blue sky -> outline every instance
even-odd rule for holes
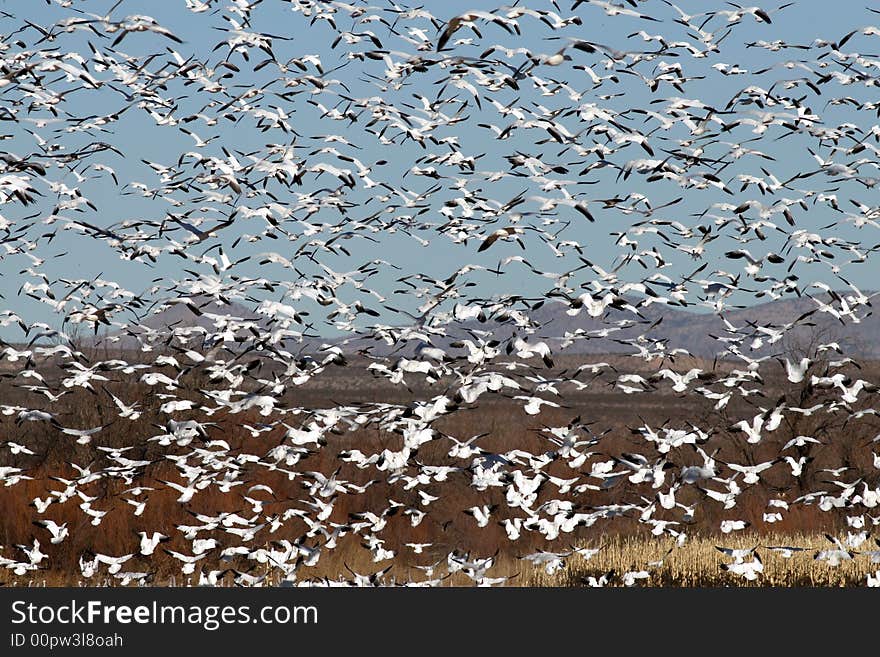
[[[423,214],[411,217],[410,235],[399,230],[346,240],[347,254],[295,259],[298,270],[309,276],[322,274],[322,265],[342,273],[377,257],[393,263],[368,281],[385,302],[345,285],[341,290],[348,302],[358,298],[381,312],[381,321],[402,324],[407,315],[384,310],[383,304],[415,313],[423,300],[400,292],[398,277],[415,272],[442,279],[466,263],[492,267],[508,256],[525,255],[538,271],[563,272],[582,264],[573,250],[557,256],[534,235],[525,235],[526,252],[510,241],[478,254],[479,239],[457,244],[436,229],[444,224],[443,203],[455,199],[457,183],[503,202],[519,194],[551,196],[523,177],[491,181],[467,174],[436,180],[407,172],[422,156],[452,151],[436,144],[427,149],[399,139],[388,145],[366,130],[369,116],[350,124],[323,116],[329,94],[279,96],[278,69],[269,65],[255,73],[250,68],[265,57],[255,51],[249,63],[236,53],[228,58],[237,67],[224,82],[231,95],[265,87],[269,91],[258,99],[261,109],[282,109],[297,137],[278,129],[262,131],[256,117],[236,114],[212,125],[199,118],[185,124],[162,125],[133,99],[129,103],[116,88],[78,89],[64,98],[61,118],[40,109],[19,112],[19,122],[6,126],[4,149],[21,156],[35,151],[39,137],[72,150],[97,141],[112,144],[122,155],[109,150],[91,159],[115,170],[119,186],[107,174],[51,168],[46,179],[77,187],[98,209],[60,213],[111,230],[127,220],[163,221],[169,212],[204,218],[206,228],[226,218],[236,207],[236,221],[218,237],[192,248],[199,253],[221,244],[230,260],[251,257],[222,276],[290,278],[293,272],[272,264],[260,265],[263,253],[274,252],[290,259],[308,239],[297,233],[304,225],[285,224],[293,236],[250,243],[246,236],[263,230],[266,222],[246,215],[271,200],[264,195],[216,204],[199,192],[177,193],[178,205],[140,195],[133,183],[157,186],[158,174],[144,161],[174,166],[187,151],[225,158],[224,149],[241,159],[265,151],[267,144],[288,144],[306,164],[334,159],[316,150],[329,145],[370,165],[376,178],[420,193],[439,185]],[[671,180],[647,185],[642,175],[621,180],[613,167],[580,174],[583,163],[552,140],[537,147],[533,130],[500,142],[483,124],[503,125],[497,109],[484,100],[482,109],[470,102],[460,113],[468,118],[442,134],[457,138],[462,152],[474,157],[476,171],[506,171],[508,156],[518,151],[565,165],[567,172],[557,177],[576,179],[568,189],[589,200],[595,224],[563,206],[550,230],[584,246],[583,256],[602,268],[612,269],[622,249],[614,242],[637,218],[602,208],[598,200],[640,191],[656,206],[683,196],[683,201],[655,215],[693,227],[712,219],[692,216],[716,203],[764,200],[754,187],[730,197],[717,190],[684,190]],[[851,30],[880,21],[860,3],[828,3],[802,1],[773,15],[772,26],[745,17],[721,44],[721,52],[707,58],[661,57],[668,64],[681,64],[689,80],[683,95],[721,107],[749,84],[764,87],[806,74],[798,60],[815,69],[818,50],[793,49],[774,52],[745,45],[762,39],[809,45],[818,37],[836,41]],[[104,241],[62,229],[50,240],[41,237],[65,224],[64,218],[46,224],[60,197],[45,186],[32,205],[5,204],[0,214],[17,225],[32,223],[25,233],[39,244],[31,254],[45,261],[36,268],[50,279],[57,299],[83,279],[111,280],[134,293],[163,299],[185,290],[196,274],[212,274],[211,268],[164,253],[156,262],[124,260]],[[373,49],[369,44],[331,46],[336,33],[324,22],[293,11],[290,4],[265,1],[252,11],[252,29],[274,35],[273,50],[279,62],[317,54],[329,78],[339,81],[333,92],[356,99],[380,95],[417,113],[421,97],[467,97],[467,90],[443,89],[443,71],[413,77],[402,89],[383,92],[370,76],[382,73],[384,62],[344,58],[347,51]],[[687,38],[687,29],[672,21],[677,13],[664,3],[650,1],[640,8],[663,22],[609,16],[587,2],[576,9],[584,23],[558,32],[525,17],[522,36],[510,35],[494,25],[481,24],[481,39],[463,31],[455,36],[474,41],[453,46],[455,54],[476,57],[493,43],[550,55],[571,37],[598,42],[619,50],[652,49],[637,33],[662,34],[669,41]],[[192,13],[183,2],[139,2],[124,0],[111,17],[148,14],[183,40],[183,44],[148,32],[128,34],[117,49],[140,59],[154,72],[173,50],[184,60],[193,57],[214,68],[229,54],[222,42],[225,6],[216,2],[219,12]],[[566,81],[577,99],[562,93],[546,97],[536,88],[507,89],[494,94],[500,105],[572,109],[589,102],[621,113],[636,108],[659,110],[678,92],[666,84],[653,94],[638,77],[623,75],[594,89],[582,65],[589,65],[601,76],[600,57],[577,52],[567,65],[537,73],[552,87]],[[724,179],[765,166],[781,180],[818,167],[808,150],[815,142],[772,128],[751,144],[776,159],[760,162],[746,157],[723,170]],[[25,282],[40,283],[26,268],[34,264],[28,254],[1,255],[2,309],[16,312],[28,322],[43,321],[58,327],[62,316],[18,290]],[[844,85],[832,80],[818,96],[802,85],[786,93],[806,100],[828,127],[849,121],[868,131],[877,116],[844,104],[824,106],[828,99],[852,96],[859,100],[876,100],[876,90],[863,84]],[[503,275],[474,271],[466,294],[480,299],[511,292],[539,298],[553,283],[512,262]],[[717,267],[736,274],[740,265],[719,256],[741,246],[728,232],[711,244],[703,262],[667,248],[670,266],[662,272],[674,279],[707,261],[706,278]],[[382,188],[359,187],[346,197],[353,205],[346,217],[323,210],[306,221],[331,224],[366,218],[400,199]],[[162,95],[173,100],[172,119],[218,112],[200,86],[171,80]],[[3,33],[27,20],[45,28],[76,13],[53,4],[4,2],[0,7],[16,17],[4,20]],[[37,46],[92,58],[91,44],[101,51],[110,44],[88,31],[77,31]],[[309,176],[304,187],[267,186],[281,205],[297,201],[294,196],[334,182],[331,175]],[[823,203],[798,212],[798,228],[817,231],[838,219]],[[89,117],[123,111],[107,132],[70,132],[74,117]],[[844,268],[846,278],[863,289],[876,288],[877,267],[869,261]],[[874,228],[847,226],[821,232],[870,245],[880,242]],[[469,9],[494,10],[495,3],[431,3],[433,15],[443,20]],[[816,280],[842,287],[824,264],[796,268],[802,281]],[[852,197],[871,204],[873,191],[850,181],[838,186],[841,207]],[[878,38],[857,34],[846,45],[846,52],[875,53],[880,45]],[[785,248],[786,235],[772,230],[765,241],[748,245],[756,254]],[[379,22],[369,26],[388,49],[399,53],[406,45]],[[678,5],[689,14],[730,5],[682,0]],[[636,282],[651,272],[632,264],[620,270],[620,280]],[[334,328],[321,322],[321,307],[302,301],[322,334],[333,334]],[[719,63],[767,73],[724,76],[711,66]],[[833,188],[824,173],[802,181],[805,189]],[[742,125],[721,138],[741,143],[756,136]],[[76,3],[82,11],[103,15],[112,2]],[[342,135],[358,148],[319,141],[315,135]],[[283,299],[283,289],[254,291],[255,298]],[[19,36],[30,51],[39,34],[28,27]],[[0,89],[2,102],[15,102],[19,89]],[[56,73],[45,77],[60,89],[73,87]],[[706,142],[706,154],[723,154],[728,146]],[[581,270],[571,282],[588,284],[591,270]],[[178,227],[165,238],[184,240],[191,235]],[[762,299],[745,292],[735,300],[746,305]],[[17,327],[6,327],[0,336],[21,337]],[[632,143],[627,158],[647,157]],[[521,5],[553,10],[551,3],[526,2]],[[421,27],[436,41],[436,30],[425,20]],[[403,229],[407,212],[396,210],[397,225]],[[643,121],[630,112],[627,126],[638,127]],[[181,126],[210,142],[202,147]],[[642,248],[663,244],[647,235]],[[524,64],[524,55],[508,60],[513,68]],[[8,39],[6,56],[21,49]],[[516,209],[535,211],[535,200]],[[567,125],[579,129],[577,118],[567,118]],[[568,2],[557,13],[571,16]],[[291,64],[290,78],[302,72]]]

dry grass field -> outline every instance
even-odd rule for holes
[[[587,586],[611,572],[608,585],[626,585],[625,573],[638,573],[628,584],[640,586],[728,587],[734,586],[805,587],[841,587],[864,586],[869,578],[876,580],[880,575],[880,558],[873,558],[869,555],[858,555],[835,566],[817,559],[814,555],[833,546],[823,535],[770,533],[765,535],[743,534],[732,536],[699,536],[691,538],[683,546],[672,548],[671,541],[640,537],[614,537],[603,543],[600,551],[589,560],[577,559],[557,573],[536,570],[529,579],[529,585],[546,586]],[[756,549],[764,569],[756,580],[750,582],[737,574],[727,572],[722,566],[736,561],[718,550],[718,546],[734,549]],[[779,550],[773,550],[768,547],[798,546],[805,549],[787,556]],[[868,550],[878,550],[872,543]]]
[[[814,553],[831,545],[824,534],[846,537],[848,509],[821,510],[815,500],[794,500],[805,493],[831,486],[825,469],[847,465],[874,485],[877,479],[867,442],[876,430],[872,415],[842,431],[848,413],[798,419],[755,448],[727,427],[737,414],[747,417],[752,408],[735,399],[722,415],[707,400],[660,390],[640,395],[624,395],[599,378],[585,392],[566,394],[565,404],[532,417],[507,396],[485,394],[473,408],[466,405],[435,423],[435,438],[418,449],[419,464],[455,468],[444,483],[429,482],[417,489],[341,459],[348,449],[368,454],[399,447],[401,436],[370,426],[329,433],[326,446],[308,451],[293,467],[266,467],[266,455],[283,441],[283,424],[256,433],[266,418],[255,410],[238,413],[212,411],[208,440],[223,440],[240,459],[239,477],[248,486],[208,487],[183,504],[164,482],[180,480],[172,457],[208,447],[203,444],[160,446],[149,439],[165,421],[155,389],[123,380],[108,382],[105,389],[127,400],[139,400],[142,415],[138,422],[116,417],[106,391],[65,393],[51,408],[67,427],[107,426],[88,444],[80,444],[37,422],[16,423],[15,417],[0,417],[0,431],[33,449],[35,456],[3,454],[3,466],[22,467],[31,478],[0,488],[0,555],[40,537],[51,566],[19,576],[0,569],[0,584],[127,584],[125,573],[149,572],[143,581],[154,584],[198,584],[198,578],[181,575],[179,564],[161,548],[187,553],[191,545],[177,527],[196,524],[196,514],[234,513],[277,520],[244,543],[224,531],[201,531],[198,538],[215,538],[218,546],[197,563],[201,571],[220,574],[218,583],[230,585],[243,576],[267,584],[279,582],[277,570],[241,555],[218,556],[223,548],[239,545],[268,549],[300,539],[320,552],[313,563],[299,564],[296,581],[325,581],[378,572],[390,566],[385,581],[437,580],[444,585],[474,584],[471,578],[447,570],[449,552],[495,559],[486,577],[510,577],[508,585],[584,585],[612,571],[608,585],[624,584],[624,574],[656,561],[646,577],[629,582],[639,585],[724,586],[728,585],[833,586],[864,584],[877,567],[867,555],[834,567],[813,560]],[[544,472],[559,479],[590,473],[590,463],[646,448],[645,440],[630,429],[644,423],[654,426],[713,422],[718,429],[703,446],[723,462],[768,458],[778,453],[782,442],[796,435],[824,433],[827,443],[809,452],[810,461],[801,478],[792,478],[784,464],[777,465],[739,495],[735,509],[726,510],[695,486],[683,486],[676,497],[680,507],[694,507],[693,517],[682,523],[680,510],[657,509],[653,517],[668,522],[684,543],[667,554],[674,542],[667,533],[657,538],[632,507],[649,505],[658,492],[648,484],[623,483],[612,488],[564,495],[579,511],[618,505],[624,509],[550,541],[537,531],[524,531],[517,541],[509,540],[499,522],[522,513],[506,506],[504,488],[475,489],[463,460],[450,457],[450,436],[460,439],[486,432],[478,445],[491,454],[519,450],[538,456],[552,449],[547,428],[567,424],[577,415],[600,437],[588,462],[574,473],[565,462],[549,462]],[[333,393],[309,385],[287,392],[282,402],[303,412],[282,419],[289,424],[305,423],[310,410],[343,404],[402,403],[431,397],[431,386],[413,384],[411,392],[356,374],[358,367],[350,365],[326,374]],[[93,470],[108,466],[108,449],[123,447],[126,458],[150,462],[135,479],[101,477],[78,488],[104,516],[93,526],[81,510],[82,497],[75,496],[41,514],[33,502],[65,488],[65,480],[83,475],[72,465]],[[366,487],[362,493],[339,495],[326,521],[343,528],[334,540],[310,532],[305,518],[284,514],[309,502],[307,472],[318,472]],[[754,583],[723,571],[720,564],[733,562],[714,546],[791,545],[809,548],[789,559],[759,547],[765,570]],[[395,558],[376,563],[360,535],[345,529],[364,512],[388,515],[381,537]],[[81,558],[92,551],[116,556],[133,554],[119,573],[102,571],[87,581],[80,574]],[[602,547],[590,561],[574,554],[558,572],[522,558],[540,551],[567,553],[574,546]],[[70,527],[70,539],[53,546],[33,521],[49,517]],[[150,558],[137,554],[139,531],[159,531],[171,538]],[[4,382],[4,403],[38,407],[45,399]],[[672,473],[702,460],[694,449],[686,448],[668,453]],[[461,510],[482,503],[499,507],[484,529]],[[785,390],[771,370],[765,377],[765,396],[803,394]],[[784,499],[791,505],[772,523],[764,521],[770,499]],[[735,518],[750,523],[745,531],[720,534],[720,522]],[[536,506],[560,497],[558,489],[547,485],[540,492]],[[578,363],[561,362],[554,373],[562,377]],[[268,485],[272,492],[246,493],[250,485]],[[141,515],[134,515],[134,500],[148,500]],[[439,497],[426,508],[418,491]],[[410,510],[430,511],[418,524]],[[206,383],[191,381],[182,390],[197,390]],[[868,533],[880,519],[866,516]],[[871,537],[863,550],[877,550]],[[140,498],[130,490],[143,486]]]

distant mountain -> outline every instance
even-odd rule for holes
[[[844,323],[827,312],[822,312],[818,303],[809,297],[773,301],[745,308],[724,311],[721,315],[662,304],[653,304],[639,309],[644,321],[604,337],[579,340],[562,349],[562,353],[633,353],[637,348],[618,342],[633,340],[643,333],[646,327],[657,322],[648,335],[655,340],[665,340],[667,350],[681,348],[698,357],[712,358],[725,350],[727,343],[719,339],[738,335],[727,330],[729,325],[750,337],[741,343],[740,350],[745,354],[756,357],[779,352],[792,345],[806,346],[811,340],[817,344],[837,342],[848,355],[869,359],[880,358],[880,317],[873,314],[870,307],[859,307],[856,316],[860,320],[857,324],[848,318]],[[560,336],[566,333],[598,331],[618,321],[635,319],[631,312],[612,310],[602,319],[589,318],[584,311],[572,318],[558,305],[537,311],[532,317],[545,325],[540,334],[547,336]],[[773,334],[760,332],[757,327],[781,328],[814,310],[783,337],[775,340]]]
[[[124,350],[138,350],[142,341],[159,345],[171,330],[185,330],[194,340],[194,344],[199,344],[199,337],[215,334],[224,329],[229,331],[231,335],[246,337],[247,331],[239,325],[255,323],[260,327],[266,329],[270,324],[266,315],[261,315],[236,302],[224,303],[209,297],[195,296],[186,298],[190,303],[176,302],[159,304],[155,311],[137,325],[133,325],[125,331],[117,331],[98,337],[92,341],[98,345],[105,345]]]
[[[727,345],[723,338],[747,336],[740,344],[740,351],[751,358],[780,353],[790,348],[837,342],[848,356],[866,359],[880,359],[880,317],[873,314],[871,307],[858,307],[856,314],[858,323],[849,318],[844,322],[821,310],[818,301],[828,301],[828,296],[807,297],[773,301],[749,307],[732,309],[719,315],[656,302],[638,309],[639,316],[628,310],[608,308],[602,316],[593,318],[584,308],[574,315],[568,314],[569,306],[557,301],[549,301],[528,315],[540,328],[529,336],[512,323],[470,321],[445,326],[448,337],[430,340],[433,346],[444,348],[459,339],[470,337],[470,331],[486,332],[501,340],[506,340],[516,333],[532,342],[546,340],[556,354],[638,354],[637,346],[629,343],[646,333],[651,340],[663,341],[667,352],[682,348],[695,357],[708,358],[720,357]],[[348,340],[346,347],[351,351],[369,346],[374,355],[388,354],[393,348],[398,355],[411,355],[417,346],[412,342],[404,348],[396,349],[366,337]],[[811,312],[782,337],[773,336],[772,331],[795,321]],[[737,334],[728,331],[726,322],[739,330]],[[761,332],[758,327],[769,327],[771,332]]]
[[[697,357],[712,358],[724,350],[726,343],[717,339],[734,336],[726,328],[725,321],[747,335],[740,348],[745,354],[755,357],[782,352],[792,344],[837,342],[848,356],[867,359],[880,359],[880,319],[869,306],[857,307],[858,323],[848,319],[844,322],[821,310],[819,301],[827,301],[828,297],[807,297],[773,301],[753,306],[726,311],[719,315],[658,303],[639,308],[640,317],[630,311],[609,308],[602,317],[591,317],[585,309],[574,315],[568,314],[569,306],[552,299],[528,315],[540,328],[529,336],[511,322],[469,320],[446,326],[446,337],[431,337],[431,345],[446,349],[457,340],[470,337],[473,331],[486,332],[501,340],[506,340],[515,332],[531,341],[546,340],[557,355],[637,353],[637,348],[625,342],[635,340],[650,327],[649,338],[664,341],[667,350],[682,349]],[[224,330],[227,338],[252,339],[253,333],[246,327],[256,325],[259,331],[269,330],[276,315],[268,306],[258,306],[254,311],[238,303],[223,304],[207,298],[192,300],[192,304],[174,303],[145,320],[140,327],[98,338],[98,342],[108,341],[123,349],[138,349],[140,339],[160,340],[171,327],[185,328],[194,339]],[[392,345],[371,336],[356,336],[316,338],[296,344],[296,352],[316,352],[322,344],[333,344],[350,353],[365,349],[376,355],[412,355],[420,343],[412,339],[405,346]],[[772,335],[759,331],[758,327],[780,328],[813,311],[800,325],[775,342]]]

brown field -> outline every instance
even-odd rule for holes
[[[718,429],[702,447],[722,461],[744,462],[772,458],[786,440],[795,435],[827,436],[827,444],[801,451],[813,458],[802,477],[794,479],[782,463],[766,473],[759,484],[746,486],[734,509],[726,510],[692,486],[683,486],[677,499],[684,505],[697,505],[694,520],[681,523],[681,511],[658,508],[653,518],[677,521],[676,531],[688,534],[683,546],[672,551],[641,585],[721,586],[748,583],[718,567],[730,561],[713,546],[793,544],[811,548],[789,560],[760,549],[767,568],[757,585],[836,586],[858,584],[878,568],[865,556],[836,568],[812,561],[814,550],[831,545],[822,534],[846,535],[848,508],[822,511],[813,500],[794,504],[795,498],[813,490],[834,490],[822,469],[846,465],[873,486],[877,480],[868,445],[878,426],[872,415],[845,425],[848,412],[796,418],[758,446],[746,445],[741,435],[726,429],[734,419],[753,416],[755,408],[739,399],[718,413],[707,399],[663,389],[640,395],[622,395],[600,377],[584,392],[566,392],[563,408],[551,408],[534,417],[525,414],[520,404],[498,394],[485,394],[473,408],[466,405],[435,423],[436,439],[417,449],[419,464],[465,466],[449,456],[450,436],[464,438],[487,431],[479,446],[494,453],[518,449],[537,454],[553,449],[545,428],[564,425],[578,415],[600,437],[590,461],[575,473],[562,462],[551,462],[544,471],[558,477],[586,476],[590,462],[648,448],[644,440],[629,430],[642,424],[684,426],[689,422]],[[124,584],[104,570],[87,581],[79,575],[79,558],[91,550],[116,556],[134,553],[121,572],[149,572],[148,582],[157,585],[198,581],[180,574],[180,563],[158,550],[153,557],[139,557],[137,531],[160,531],[172,538],[164,547],[189,554],[189,543],[175,525],[195,524],[193,513],[235,512],[250,518],[260,508],[244,498],[246,485],[234,486],[226,493],[211,485],[183,505],[162,480],[181,480],[168,454],[188,454],[198,445],[162,447],[148,440],[165,421],[155,389],[118,378],[105,387],[126,400],[140,400],[143,416],[136,422],[118,418],[106,392],[75,389],[50,406],[63,426],[72,427],[106,426],[89,445],[80,445],[41,422],[15,423],[15,417],[0,417],[2,435],[32,447],[37,456],[2,454],[0,465],[22,467],[32,479],[0,488],[0,556],[11,557],[17,544],[29,544],[38,536],[50,567],[16,577],[8,569],[0,571],[0,584]],[[617,576],[662,558],[674,541],[667,534],[657,539],[632,511],[604,518],[551,541],[532,530],[513,543],[496,521],[522,514],[505,506],[504,489],[475,490],[468,470],[455,471],[444,484],[431,482],[418,488],[441,498],[424,509],[417,493],[371,468],[361,469],[339,459],[340,452],[356,448],[367,454],[400,447],[400,436],[369,425],[350,431],[330,432],[327,446],[313,450],[288,472],[242,460],[239,477],[249,485],[267,484],[274,494],[259,493],[264,519],[281,515],[309,498],[303,472],[316,471],[360,485],[379,479],[362,493],[340,495],[327,522],[345,525],[358,512],[387,510],[392,501],[400,505],[381,534],[395,559],[374,563],[360,536],[350,532],[340,537],[335,548],[323,547],[316,565],[298,565],[297,581],[346,578],[353,571],[367,575],[392,565],[385,580],[403,581],[429,579],[419,568],[436,564],[434,578],[446,575],[446,556],[454,550],[477,557],[496,556],[488,577],[513,576],[509,585],[580,585],[613,569]],[[318,376],[324,383],[289,389],[281,401],[304,412],[280,419],[291,424],[304,424],[309,410],[341,404],[405,403],[443,392],[444,384],[415,384],[410,392],[358,374],[357,363]],[[110,464],[98,447],[132,447],[126,457],[153,462],[132,482],[106,476],[79,488],[107,515],[94,527],[79,509],[79,497],[51,506],[42,517],[30,502],[65,487],[58,479],[77,475],[70,462],[97,469]],[[246,427],[268,420],[255,411],[232,414],[221,410],[210,415],[210,440],[225,439],[234,455],[249,454],[261,459],[283,440],[281,425],[254,438]],[[625,483],[607,490],[561,495],[551,485],[543,488],[536,504],[563,497],[582,509],[650,502],[658,492],[649,485]],[[231,584],[243,573],[277,583],[278,572],[243,556],[218,558],[219,549],[243,543],[224,531],[200,532],[199,538],[216,538],[220,546],[197,564],[202,571],[224,571],[221,583]],[[519,557],[541,550],[565,552],[573,545],[603,547],[590,562],[575,554],[560,572],[550,574]],[[309,526],[292,516],[272,532],[268,526],[246,545],[253,549],[304,536]],[[775,394],[786,394],[804,405],[829,393],[786,389],[776,370],[766,372],[762,406],[771,405]],[[35,408],[48,407],[45,398],[8,381],[2,384],[3,403]],[[72,536],[58,545],[50,545],[46,531],[32,525],[40,517],[68,523]],[[123,492],[134,485],[154,488],[142,516],[134,516]],[[479,504],[499,504],[491,523],[481,530],[462,509]],[[673,470],[701,462],[694,449],[682,448],[667,455]],[[778,523],[763,522],[770,498],[783,498],[792,504]],[[717,530],[722,519],[750,521],[749,530],[724,536]],[[413,525],[402,509],[430,510],[418,527]],[[205,380],[191,380],[178,392],[204,389]],[[441,583],[455,585],[473,583],[457,573]],[[303,540],[312,548],[326,543],[319,533]],[[880,367],[863,367],[859,376],[870,380]],[[556,375],[574,366],[576,362],[556,363]],[[417,555],[406,543],[431,544]]]

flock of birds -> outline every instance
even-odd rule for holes
[[[553,574],[575,558],[590,559],[602,548],[573,547],[575,532],[623,517],[679,548],[703,508],[723,508],[719,539],[753,525],[737,515],[738,498],[773,472],[797,483],[825,438],[794,435],[776,455],[759,451],[790,418],[844,413],[850,426],[872,422],[878,384],[858,377],[846,346],[829,340],[802,357],[783,351],[787,336],[823,317],[845,326],[870,315],[872,295],[855,284],[880,244],[870,244],[880,218],[875,189],[880,181],[880,70],[875,9],[864,10],[865,25],[826,37],[787,43],[773,35],[787,20],[821,28],[806,1],[762,7],[700,2],[692,14],[667,0],[524,1],[450,16],[441,5],[303,0],[185,0],[166,21],[132,12],[133,1],[86,3],[48,0],[5,11],[0,38],[0,273],[2,288],[0,375],[29,402],[0,403],[0,480],[7,490],[39,478],[48,488],[32,501],[32,540],[0,548],[4,576],[33,582],[84,524],[99,528],[108,513],[142,516],[158,486],[171,491],[193,521],[135,532],[124,555],[85,551],[77,557],[83,582],[150,583],[152,556],[165,553],[191,583],[257,585],[276,575],[284,582],[365,585],[404,581],[387,533],[392,515],[416,529],[453,482],[487,495],[487,502],[464,509],[470,533],[501,525],[514,555]],[[606,453],[607,433],[580,416],[550,427],[539,416],[566,411],[566,395],[610,384],[615,393],[638,396],[659,392],[707,399],[716,409],[751,408],[728,428],[686,422],[632,427],[632,451]],[[845,515],[850,531],[811,556],[832,566],[853,558],[880,560],[871,531],[880,521],[878,438],[856,447],[873,457],[873,469],[827,468],[815,490],[770,498],[763,520],[768,527],[802,505]],[[547,449],[492,451],[481,446],[486,436],[450,436],[437,428],[449,417],[505,396],[538,431]],[[644,317],[653,303],[715,313],[725,321],[715,368],[691,366],[686,348],[667,344],[662,323]],[[361,374],[412,391],[412,401],[295,406],[296,390],[363,361]],[[483,586],[507,583],[492,571],[499,556],[451,548],[405,584],[437,585],[456,572]],[[621,341],[632,368],[595,361],[558,374],[558,351],[636,327],[640,337]],[[313,581],[306,574],[347,535],[359,538],[378,570]],[[726,314],[748,301],[800,298],[811,310],[785,323],[733,323]],[[324,473],[298,465],[350,434],[370,429],[391,437],[382,450],[338,449]],[[141,482],[156,464],[135,445],[113,446],[111,436],[123,425],[134,427],[143,445],[159,446],[176,473],[149,487]],[[38,470],[41,454],[27,439],[40,431],[86,455],[53,474]],[[769,402],[762,393],[766,368],[779,365],[786,385],[823,393],[815,406],[790,395]],[[763,571],[760,551],[721,547],[730,575],[756,581]],[[86,394],[107,420],[98,426],[78,426],[59,408],[73,392]],[[341,520],[333,509],[380,483],[394,490],[383,509],[362,509]],[[215,419],[251,416],[233,431],[248,439],[276,432],[278,444],[265,454],[231,449],[231,426]],[[584,328],[547,338],[535,317],[542,306],[585,321]],[[238,512],[192,510],[211,491],[240,493],[248,506]],[[259,472],[281,473],[303,491],[283,504]],[[742,462],[721,461],[714,443],[725,430],[743,446]],[[516,544],[529,534],[570,548],[523,553]],[[649,578],[649,564],[618,576],[628,586]],[[101,492],[115,487],[129,508],[111,508]],[[120,382],[148,388],[149,399],[126,397]],[[437,546],[413,540],[406,549],[437,558]],[[424,459],[426,444],[445,445],[442,463]],[[61,522],[56,511],[78,507],[83,523]],[[339,475],[343,464],[369,476],[358,484]],[[211,569],[218,560],[260,568]],[[788,558],[805,548],[770,546]],[[154,321],[177,309],[170,325]]]

